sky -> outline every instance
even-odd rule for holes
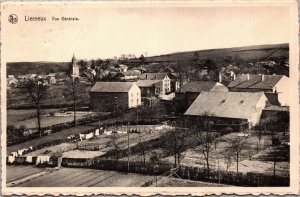
[[[79,59],[85,59],[110,58],[124,54],[133,54],[139,56],[146,53],[150,56],[176,52],[218,48],[225,48],[254,45],[285,43],[289,43],[289,8],[276,6],[258,7],[190,7],[169,5],[164,7],[150,6],[127,7],[117,6],[98,6],[94,5],[76,6],[69,5],[59,6],[47,6],[43,5],[35,6],[29,4],[10,6],[2,7],[3,36],[2,45],[7,62],[26,61],[70,61],[73,54]],[[32,22],[25,21],[25,16],[40,16],[47,17],[47,21],[40,22],[36,21]],[[77,17],[79,21],[52,21],[52,17]],[[7,19],[12,12],[18,16],[18,22],[14,24],[9,23]]]

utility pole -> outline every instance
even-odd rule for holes
[[[130,168],[129,157],[130,153],[129,144],[129,132],[130,134],[129,127],[129,122],[128,120],[127,129],[127,138],[128,152],[127,163],[128,161],[128,173]]]

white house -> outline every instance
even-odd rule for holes
[[[171,92],[171,80],[168,75],[167,73],[145,73],[140,76],[140,80],[136,83],[139,85],[140,84],[144,84],[145,81],[149,81],[149,85],[151,83],[152,85],[151,81],[155,81],[155,85],[156,85],[160,86],[158,88],[156,87],[155,89],[159,91],[157,92],[156,90],[155,94],[158,93],[158,95],[164,95],[170,92]],[[154,84],[153,87],[154,88]],[[149,88],[148,86],[147,88]]]

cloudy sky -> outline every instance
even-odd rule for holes
[[[125,54],[134,54],[138,56],[145,53],[149,56],[182,51],[255,45],[266,44],[289,43],[289,21],[290,13],[288,7],[273,6],[231,7],[192,7],[168,5],[164,7],[141,5],[135,7],[121,6],[98,6],[94,5],[77,6],[67,5],[53,6],[45,5],[33,6],[29,4],[14,6],[5,6],[3,10],[2,19],[4,23],[3,34],[3,41],[4,53],[7,61],[69,61],[74,53],[80,59],[108,58]],[[47,17],[47,22],[31,22],[25,21],[25,16],[40,16]],[[62,21],[52,21],[52,17],[77,17],[79,21],[68,22]],[[18,16],[18,23],[10,24],[7,19],[12,12]]]

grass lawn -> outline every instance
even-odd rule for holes
[[[27,148],[31,146],[36,146],[40,144],[45,144],[43,143],[54,141],[58,139],[64,139],[68,137],[69,135],[73,134],[77,134],[81,132],[91,129],[96,127],[90,126],[76,126],[78,127],[74,127],[62,130],[60,132],[54,133],[50,135],[41,137],[42,138],[33,139],[13,146],[7,147],[7,151],[8,155],[10,152],[16,151],[23,148]]]

